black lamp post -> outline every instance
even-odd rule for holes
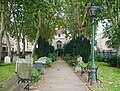
[[[96,11],[98,8],[98,6],[96,6],[92,3],[89,8],[90,14],[92,18],[92,58],[91,71],[91,84],[95,84],[96,82],[96,73],[95,69],[94,56],[94,19],[96,12]]]

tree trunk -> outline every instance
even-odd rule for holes
[[[3,36],[1,35],[3,35],[1,31],[0,34],[0,60],[1,62],[2,50],[2,40]]]
[[[7,45],[8,51],[7,49],[8,53],[8,56],[12,58],[11,47],[10,41],[9,34],[5,31],[7,41]]]
[[[2,51],[2,41],[5,28],[5,20],[3,12],[1,12],[1,24],[0,37],[0,59],[1,61]]]
[[[41,19],[40,12],[38,12],[38,28],[36,36],[34,45],[33,50],[31,56],[34,57],[35,53],[35,49],[38,42],[39,35],[40,33],[41,23]]]
[[[17,36],[17,55],[20,55],[20,36]]]
[[[25,35],[23,35],[22,43],[23,43],[22,55],[26,56],[25,55]]]

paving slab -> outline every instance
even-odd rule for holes
[[[39,88],[38,91],[89,91],[85,85],[84,84],[75,73],[71,67],[70,66],[69,67],[67,63],[60,58],[58,58],[58,60],[54,63],[53,67],[49,69],[46,73],[45,77],[44,78],[45,81],[42,87]]]

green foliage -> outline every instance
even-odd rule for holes
[[[66,55],[62,57],[65,61],[69,61],[70,60],[74,58],[70,55],[68,54],[67,54]]]
[[[46,58],[46,67],[51,67],[53,64],[52,59],[47,57]]]
[[[64,56],[63,57],[63,58],[69,65],[74,66],[74,63],[75,65],[77,61],[76,61],[75,57],[73,57],[68,54]]]
[[[87,64],[82,61],[81,61],[79,62],[78,62],[77,66],[75,68],[75,72],[83,71],[81,70],[83,69],[88,66],[87,65]]]
[[[117,49],[119,47],[120,43],[119,38],[120,40],[120,35],[119,31],[120,27],[119,28],[118,24],[113,24],[115,25],[108,25],[105,29],[104,33],[104,37],[107,37],[109,39],[106,43],[108,47],[113,47],[111,48]]]
[[[33,62],[37,61],[38,57],[37,59],[37,56],[34,56],[33,58]]]
[[[107,60],[107,61],[112,67],[116,67],[117,66],[117,62],[120,60],[118,56],[114,55],[111,55]]]
[[[100,54],[101,53],[95,52],[94,56],[94,60],[100,62],[102,61],[102,58]],[[91,58],[91,60],[92,60],[92,59]]]
[[[0,66],[2,66],[4,64],[3,61],[0,61]]]
[[[5,56],[7,56],[7,52],[2,52],[1,59],[2,60],[4,60]]]
[[[74,59],[70,59],[72,60],[68,60],[67,63],[72,66],[74,66],[75,63],[76,65],[76,60]]]
[[[45,56],[46,56],[50,53],[54,53],[54,47],[50,45],[49,44],[45,38],[41,38],[41,36],[38,41],[38,48],[36,50],[36,54],[38,58]]]
[[[41,73],[40,75],[37,70],[33,67],[32,69],[31,82],[34,83],[38,81],[41,77]]]
[[[120,57],[119,55],[117,62],[117,66],[120,67]]]
[[[91,45],[89,40],[82,35],[82,36],[75,38],[77,39],[72,39],[64,48],[64,53],[66,54],[70,54],[72,56],[76,56],[80,55],[83,59],[84,62],[87,63],[91,52]]]
[[[52,59],[52,62],[56,61],[57,56],[56,53],[52,53],[48,54],[48,57]]]
[[[56,55],[58,52],[62,55],[64,54],[64,49],[63,48],[59,48],[55,50]]]

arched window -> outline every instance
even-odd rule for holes
[[[61,41],[57,41],[57,48],[61,48],[62,46],[62,42]]]
[[[58,38],[59,37],[62,35],[58,34]]]

